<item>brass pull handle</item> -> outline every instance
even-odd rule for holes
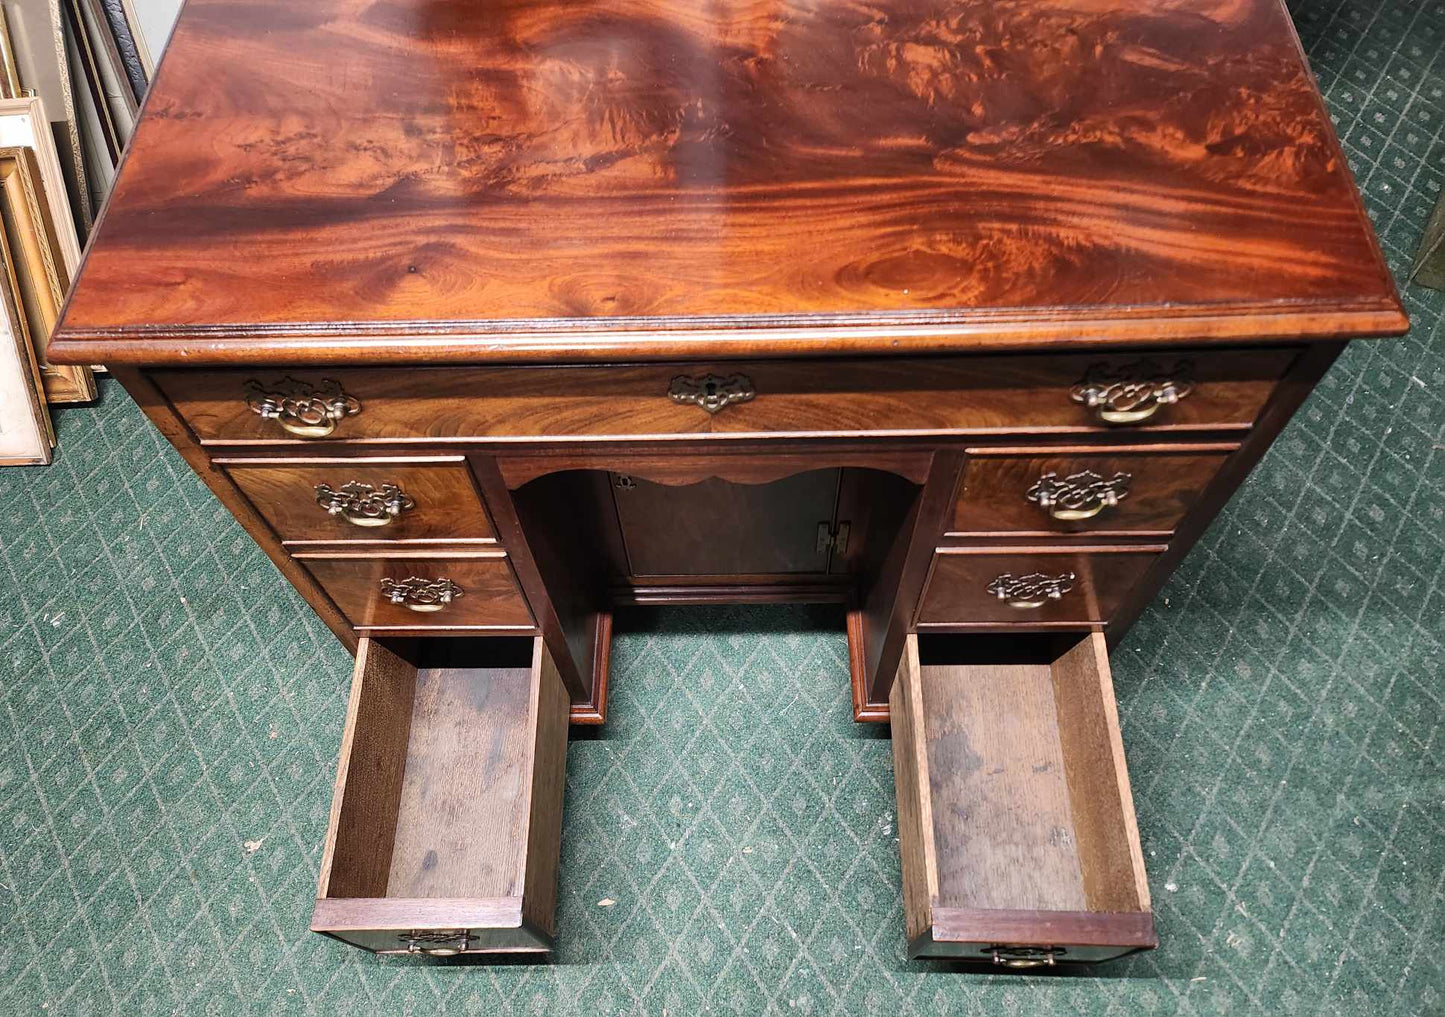
[[[1072,571],[1055,575],[1036,573],[1018,576],[1008,573],[1001,574],[991,581],[985,589],[989,594],[1007,603],[1009,607],[1022,610],[1039,609],[1051,600],[1058,601],[1073,589],[1077,576]]]
[[[1023,947],[993,947],[990,951],[994,964],[1013,969],[1030,969],[1038,967],[1051,967],[1056,965],[1056,957],[1064,952],[1062,948],[1052,947],[1045,948]]]
[[[398,582],[388,578],[381,579],[380,590],[390,603],[403,606],[420,613],[429,613],[441,611],[454,601],[464,595],[464,590],[451,580],[446,578],[430,580],[412,576]]]
[[[315,486],[316,502],[330,515],[339,515],[354,526],[371,528],[389,525],[403,513],[415,508],[416,502],[395,484],[385,483],[378,489],[371,485],[352,481],[335,490],[325,483]]]
[[[1132,474],[1117,472],[1108,479],[1092,471],[1085,470],[1060,479],[1055,472],[1045,473],[1025,494],[1026,500],[1037,505],[1056,520],[1070,522],[1090,519],[1109,507],[1114,507],[1129,494]]]
[[[1094,503],[1091,507],[1083,509],[1071,509],[1053,508],[1049,510],[1050,517],[1060,521],[1080,521],[1092,518],[1100,513],[1106,505],[1113,505],[1117,502],[1100,500]]]
[[[1103,422],[1115,425],[1137,423],[1148,419],[1155,415],[1163,404],[1176,402],[1177,398],[1161,398],[1138,409],[1130,410],[1112,410],[1100,407],[1096,412],[1097,417]]]
[[[425,956],[442,957],[455,956],[466,951],[470,944],[469,934],[465,931],[457,934],[445,933],[415,932],[406,937],[406,949],[409,954],[419,954]]]
[[[1191,364],[1181,361],[1168,370],[1149,360],[1143,360],[1135,363],[1115,366],[1100,364],[1090,368],[1083,379],[1069,390],[1072,400],[1088,407],[1099,421],[1112,425],[1137,424],[1150,419],[1164,406],[1173,405],[1189,395],[1194,389]]]
[[[672,380],[667,394],[674,402],[699,406],[709,414],[715,414],[732,404],[750,401],[757,395],[750,378],[740,373],[724,376],[709,374],[698,378],[678,374]]]
[[[337,381],[325,378],[316,386],[287,376],[269,388],[253,378],[243,385],[248,407],[264,419],[273,419],[287,432],[301,438],[318,439],[332,436],[340,419],[360,413],[361,407],[359,401],[345,393]]]

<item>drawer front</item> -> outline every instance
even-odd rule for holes
[[[465,461],[457,456],[424,462],[387,459],[341,459],[286,462],[275,460],[219,460],[218,464],[238,486],[284,542],[337,541],[491,539],[493,532]]]
[[[495,551],[432,557],[420,556],[296,555],[352,623],[359,628],[465,627],[531,631],[535,623],[518,587],[505,552]]]
[[[919,627],[1003,623],[1105,623],[1111,618],[1125,596],[1140,579],[1163,547],[1149,546],[1139,548],[1102,550],[1083,548],[1066,552],[995,553],[942,547],[937,552],[917,618]]]
[[[203,443],[300,443],[317,440],[392,441],[694,435],[912,433],[1089,433],[1123,426],[1154,431],[1249,427],[1296,354],[1287,348],[1196,354],[984,357],[597,367],[359,369],[276,371],[159,371],[152,377]]]
[[[958,537],[1008,534],[1149,533],[1168,536],[1225,462],[1229,451],[1171,454],[1163,453],[1137,454],[1082,454],[985,456],[971,458],[966,467],[949,535]]]

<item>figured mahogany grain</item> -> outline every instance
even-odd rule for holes
[[[978,549],[938,548],[917,615],[919,628],[989,624],[1107,623],[1162,550],[1160,546],[1139,545],[1110,548],[1041,548],[1023,552],[982,551]],[[1005,573],[1018,577],[1038,573],[1053,577],[1072,572],[1076,577],[1071,591],[1034,609],[1015,608],[987,591],[990,581]]]
[[[712,479],[686,486],[669,486],[629,477],[621,487],[614,473],[612,494],[626,552],[629,575],[636,577],[724,574],[820,574],[828,572],[831,558],[830,545],[818,546],[819,525],[833,532],[841,470],[808,471],[763,485],[743,485]]]
[[[1093,370],[1172,371],[1181,365],[1195,384],[1188,395],[1137,426],[1149,432],[1250,427],[1299,350],[1287,347],[1228,351],[1190,350],[1136,354],[971,357],[795,362],[688,363],[634,366],[453,368],[199,371],[160,370],[151,375],[203,444],[310,445],[247,406],[245,383],[254,380],[271,387],[289,379],[315,387],[334,380],[361,408],[337,422],[332,440],[390,441],[669,436],[740,437],[751,434],[842,435],[1012,431],[1074,434],[1114,431],[1069,392]],[[754,398],[712,412],[668,397],[675,376],[702,377],[742,373],[752,384]]]
[[[410,461],[392,458],[284,460],[224,460],[217,463],[270,524],[282,542],[428,541],[492,539],[492,530],[463,458],[435,458],[431,461]],[[398,486],[414,505],[382,526],[356,526],[340,514],[330,514],[317,500],[316,487],[324,484],[337,491],[353,481],[379,492],[386,483]]]
[[[509,633],[534,627],[533,618],[519,590],[505,551],[483,552],[445,552],[414,554],[388,552],[379,557],[361,553],[339,552],[306,552],[295,555],[356,628],[420,628],[485,627],[506,628]],[[428,580],[450,579],[463,590],[463,595],[436,612],[417,612],[404,605],[392,604],[381,592],[381,581],[387,577],[398,583],[412,577]]]
[[[714,355],[1054,346],[1080,341],[1364,335],[1403,331],[1407,323],[1281,0],[886,0],[857,4],[725,0],[703,6],[651,0],[190,0],[178,23],[51,354],[58,361],[226,363],[239,360],[422,359]]]
[[[1074,450],[1060,455],[1043,448],[1038,455],[971,457],[966,467],[949,536],[1092,534],[1150,534],[1166,537],[1198,498],[1227,458],[1227,451],[1176,454],[1169,446],[1159,446],[1148,453],[1112,454],[1107,450]],[[1109,481],[1121,473],[1128,475],[1127,494],[1113,506],[1105,506],[1092,518],[1072,521],[1055,519],[1048,510],[1028,498],[1029,491],[1048,473],[1061,481],[1088,472]]]

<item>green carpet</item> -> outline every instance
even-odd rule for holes
[[[1068,977],[971,974],[904,960],[890,744],[878,729],[849,722],[842,622],[824,609],[679,610],[630,616],[616,642],[611,720],[600,734],[570,746],[557,959],[550,964],[487,964],[375,958],[306,932],[345,706],[350,659],[114,383],[96,406],[59,413],[60,454],[52,468],[0,472],[0,1014],[445,1014],[997,1014],[1392,1015],[1445,1013],[1440,937],[1445,933],[1445,772],[1441,747],[1445,617],[1445,294],[1410,290],[1411,338],[1353,347],[1112,659],[1162,949]],[[1445,176],[1445,2],[1336,3],[1296,3],[1297,18],[1393,266],[1403,272]]]

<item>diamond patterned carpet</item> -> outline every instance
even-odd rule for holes
[[[1113,659],[1162,949],[1072,976],[976,975],[904,960],[890,744],[878,729],[850,723],[841,620],[821,609],[682,610],[632,616],[616,642],[612,719],[601,733],[570,745],[558,957],[549,965],[377,959],[306,932],[344,710],[350,659],[113,383],[97,406],[60,413],[60,460],[49,469],[0,470],[0,1014],[622,1014],[1179,1014],[1392,1015],[1445,1013],[1445,973],[1437,946],[1445,925],[1445,773],[1441,750],[1445,608],[1445,293],[1407,291],[1416,330],[1408,340],[1354,346]],[[1445,178],[1445,2],[1324,3],[1298,2],[1296,16],[1393,266],[1402,273]]]

